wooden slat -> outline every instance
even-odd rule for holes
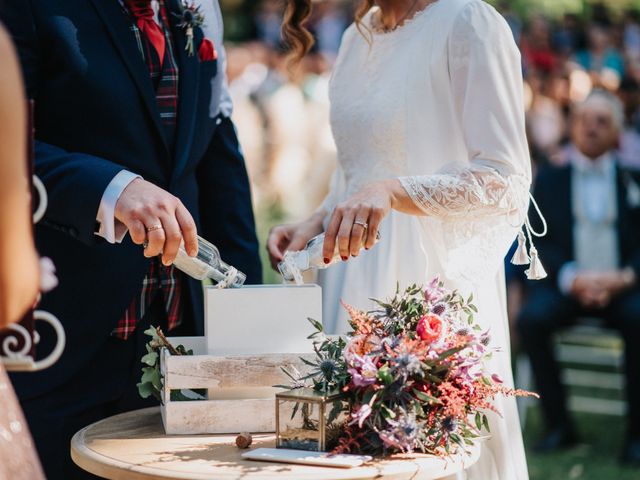
[[[301,354],[264,354],[266,355],[221,357],[205,356],[166,356],[165,381],[168,389],[237,388],[270,387],[279,384],[290,384],[291,380],[282,371],[281,367],[295,367],[301,372],[306,372],[309,368],[300,359]],[[306,354],[307,358],[312,359],[313,355]]]
[[[626,404],[624,401],[578,396],[571,396],[569,399],[569,408],[574,411],[589,413],[608,415],[621,416],[626,413]]]
[[[272,397],[268,399],[227,400],[169,402],[164,406],[163,419],[167,434],[212,434],[235,433],[247,431],[254,433],[271,432],[275,431],[275,401]]]
[[[615,367],[620,368],[623,362],[622,355],[618,352],[609,348],[588,347],[573,345],[558,345],[557,350],[558,360],[561,362]]]
[[[624,375],[617,373],[605,373],[588,370],[568,369],[564,369],[562,373],[563,379],[563,383],[573,386],[588,387],[593,388],[619,390],[624,387]]]

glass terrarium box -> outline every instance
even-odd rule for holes
[[[342,394],[338,392],[321,393],[306,387],[276,394],[276,447],[281,448],[312,451],[331,451],[337,446],[341,429],[346,419],[346,406]]]

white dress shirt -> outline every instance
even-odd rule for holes
[[[572,176],[572,197],[574,221],[574,235],[575,261],[569,262],[560,269],[558,279],[558,287],[567,296],[579,271],[584,270],[597,270],[602,271],[618,268],[618,241],[615,223],[617,216],[617,200],[615,159],[611,153],[607,153],[594,160],[588,158],[574,148],[571,159],[573,167]]]

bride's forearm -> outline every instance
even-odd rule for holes
[[[423,216],[426,214],[415,203],[402,185],[399,179],[396,178],[382,181],[382,186],[389,194],[391,201],[391,209],[407,214],[419,216]]]
[[[306,222],[310,224],[317,225],[322,228],[324,220],[328,214],[328,210],[324,207],[319,207],[315,212],[310,215]]]

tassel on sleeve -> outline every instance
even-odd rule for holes
[[[539,257],[539,255],[533,241],[534,236],[539,238],[545,236],[548,230],[546,221],[535,200],[530,193],[531,200],[538,215],[542,222],[543,228],[542,232],[537,232],[532,228],[528,216],[521,230],[518,235],[518,247],[510,262],[515,265],[529,265],[529,268],[524,272],[529,280],[540,280],[547,277],[547,273]],[[529,244],[529,253],[527,250],[527,240]]]

